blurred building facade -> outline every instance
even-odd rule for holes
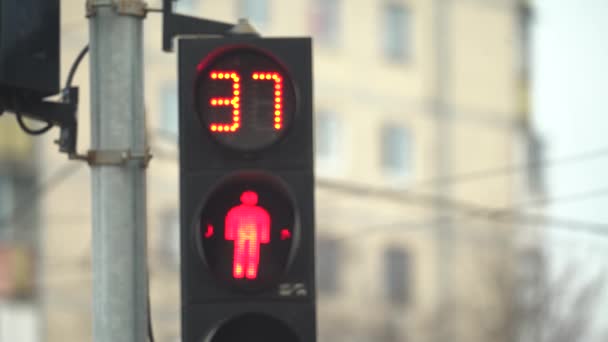
[[[39,174],[34,141],[17,129],[13,115],[5,115],[0,121],[0,341],[35,340],[39,338],[41,317],[39,284],[37,275],[40,252],[40,212],[37,197],[31,198],[39,186]]]
[[[232,0],[212,1],[180,0],[175,6],[183,13],[234,22],[237,17],[249,17],[265,36],[312,35],[315,39],[316,168],[319,185],[317,191],[319,341],[372,341],[443,340],[460,341],[485,340],[477,327],[479,312],[493,324],[501,320],[487,270],[493,268],[497,259],[508,279],[512,268],[511,222],[489,219],[480,208],[512,208],[529,188],[521,174],[500,174],[482,178],[476,172],[513,164],[527,158],[529,141],[521,131],[528,115],[521,108],[522,85],[520,75],[522,46],[520,1],[510,0],[464,0],[442,1],[416,0]],[[40,198],[43,206],[39,223],[42,245],[37,269],[43,314],[41,339],[32,337],[31,341],[86,341],[91,339],[91,272],[90,267],[91,223],[90,184],[87,166],[68,162],[51,143],[55,131],[36,141],[41,151],[37,178],[46,179],[62,174]],[[157,341],[165,342],[179,341],[179,262],[176,55],[161,53],[161,17],[151,13],[146,20],[146,101],[150,143],[155,158],[149,167],[148,208],[152,312]],[[67,71],[74,57],[89,40],[83,6],[62,7],[62,71]],[[89,139],[89,65],[85,60],[74,82],[81,87],[79,149],[86,150]],[[467,209],[443,199],[465,202]],[[160,1],[150,1],[150,7],[160,7]],[[2,122],[16,132],[16,125]],[[403,196],[386,195],[401,191]]]

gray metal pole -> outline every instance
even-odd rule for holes
[[[146,341],[148,286],[146,252],[146,177],[143,161],[135,157],[146,155],[144,104],[142,21],[145,15],[144,3],[140,0],[87,0],[90,34],[91,106],[92,151],[89,152],[92,174],[93,237],[92,246],[93,276],[93,337],[95,342],[139,342]]]

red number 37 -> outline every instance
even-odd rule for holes
[[[232,81],[233,96],[229,98],[221,97],[214,97],[209,99],[210,105],[214,107],[221,106],[232,106],[232,122],[227,124],[221,123],[211,123],[209,127],[212,132],[233,133],[239,130],[241,123],[242,111],[240,107],[241,90],[241,76],[236,71],[223,71],[218,70],[209,72],[209,77],[214,80],[223,80]],[[276,72],[253,72],[250,77],[255,81],[270,81],[274,82],[274,129],[279,131],[282,127],[282,95],[283,89],[282,78],[280,74]]]

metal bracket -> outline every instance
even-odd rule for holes
[[[84,160],[91,166],[122,166],[131,161],[139,161],[141,168],[147,168],[152,157],[148,148],[144,154],[135,154],[128,150],[89,150],[86,155],[78,155],[76,154],[70,155],[70,159],[77,160]]]
[[[172,42],[173,38],[179,35],[199,35],[201,34],[222,36],[227,35],[234,25],[227,23],[192,17],[174,13],[172,9],[172,0],[163,0],[163,50],[166,52],[170,52],[173,50],[173,46]]]
[[[78,125],[76,116],[79,102],[79,94],[77,86],[62,90],[62,98],[61,102],[48,101],[38,94],[28,94],[18,89],[4,89],[0,97],[0,111],[8,110],[28,118],[60,127],[60,135],[59,139],[55,141],[59,146],[59,151],[71,154],[75,152],[77,141],[77,131]]]
[[[86,16],[91,17],[96,15],[98,7],[111,7],[119,14],[123,15],[127,15],[139,17],[145,17],[147,13],[147,4],[142,0],[86,0]]]

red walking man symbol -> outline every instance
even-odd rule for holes
[[[270,242],[270,217],[268,213],[264,208],[257,206],[258,196],[256,192],[250,191],[244,191],[241,195],[240,199],[242,204],[236,206],[229,210],[226,217],[225,224],[225,239],[231,241],[235,241],[234,251],[233,272],[233,277],[237,279],[245,278],[250,279],[256,279],[257,277],[260,253],[260,244],[266,244]]]

